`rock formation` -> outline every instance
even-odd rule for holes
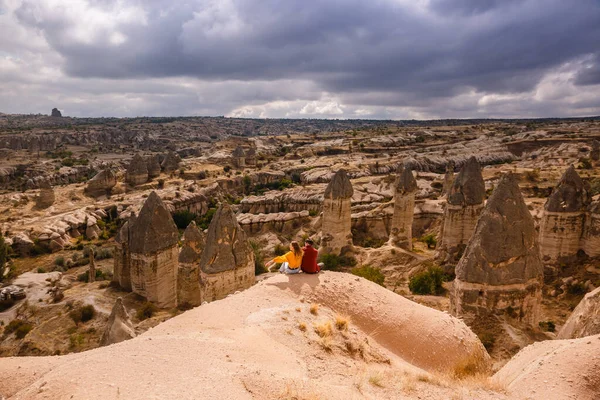
[[[199,230],[194,221],[192,221],[185,230],[183,237],[183,246],[179,254],[178,285],[178,304],[183,305],[196,306],[200,305],[202,301],[200,283],[200,270],[198,262],[201,256],[205,243],[204,235]]]
[[[444,180],[442,190],[442,195],[448,195],[449,192],[454,182],[454,174],[455,164],[451,159],[446,166],[446,171],[444,176]]]
[[[89,260],[88,279],[88,283],[92,283],[95,282],[96,278],[96,270],[95,263],[94,250],[92,246],[88,247],[89,253]]]
[[[51,117],[62,117],[62,113],[56,108],[53,108],[51,112]]]
[[[586,254],[591,257],[600,257],[600,200],[595,200],[588,206],[585,221],[584,231],[581,246]]]
[[[131,161],[126,171],[126,182],[132,186],[136,186],[147,182],[149,177],[146,162],[140,154],[136,154]]]
[[[152,155],[147,158],[147,165],[148,175],[150,179],[154,178],[159,176],[161,172],[161,166],[160,164],[158,155]]]
[[[256,166],[257,159],[256,156],[256,150],[253,146],[246,151],[245,158],[245,164],[249,166]]]
[[[130,221],[129,234],[130,268],[132,291],[163,308],[177,306],[177,298],[178,242],[178,231],[171,215],[158,195],[153,191],[146,200],[138,216],[132,225]]]
[[[87,195],[94,197],[99,197],[105,195],[110,195],[112,189],[117,183],[117,177],[115,173],[110,169],[105,169],[100,172],[87,182],[87,184],[84,190]]]
[[[131,264],[130,241],[131,231],[130,227],[134,225],[136,220],[135,214],[132,214],[129,219],[121,228],[115,237],[114,268],[112,282],[116,284],[126,291],[132,291],[131,278]]]
[[[254,282],[254,255],[245,233],[238,223],[235,215],[229,204],[222,204],[215,214],[208,229],[205,248],[202,253],[200,261],[202,301],[210,301],[223,298],[229,294],[250,287]]]
[[[589,198],[588,194],[583,182],[571,164],[563,175],[559,183],[545,203],[544,209],[540,224],[540,248],[543,262],[556,262],[565,258],[574,257],[582,246],[581,241],[583,236],[585,220]]]
[[[335,173],[324,193],[323,210],[321,231],[321,248],[324,253],[328,253],[339,254],[352,246],[351,219],[351,199],[354,192],[352,185],[345,170],[341,169]]]
[[[40,191],[39,195],[35,198],[36,203],[35,207],[38,209],[45,209],[53,205],[55,200],[55,195],[53,190],[51,186],[47,181],[43,181],[40,187]]]
[[[169,173],[178,169],[181,162],[181,157],[172,151],[168,151],[161,165],[162,169],[165,173]]]
[[[123,304],[122,298],[118,297],[113,307],[107,323],[106,328],[103,334],[100,342],[100,346],[105,346],[121,342],[135,337],[136,335],[128,314]]]
[[[600,287],[586,294],[574,310],[556,337],[559,339],[574,339],[593,335],[600,334]]]
[[[600,142],[596,140],[593,140],[592,143],[592,149],[590,153],[590,158],[594,161],[599,161],[600,159]]]
[[[484,318],[492,314],[508,313],[517,315],[519,319],[533,326],[537,326],[541,301],[541,292],[543,281],[543,267],[540,259],[538,241],[533,219],[522,197],[515,177],[511,174],[506,174],[502,179],[485,206],[471,239],[468,244],[464,254],[456,268],[456,276],[451,294],[451,314],[470,320]]]
[[[394,245],[408,250],[412,250],[412,227],[415,203],[415,193],[417,189],[417,183],[410,169],[400,166],[395,182],[394,205],[394,209],[391,226],[390,242]]]
[[[233,151],[232,156],[232,161],[234,165],[234,167],[239,168],[244,168],[246,165],[246,155],[243,148],[239,146]]]
[[[472,234],[482,209],[485,198],[485,186],[479,163],[475,157],[471,157],[463,166],[453,183],[447,195],[447,201],[441,235],[438,257],[443,263],[453,263],[457,261],[464,250]]]

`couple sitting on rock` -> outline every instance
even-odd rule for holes
[[[304,248],[300,248],[298,241],[292,241],[290,244],[290,251],[267,262],[265,266],[270,269],[271,266],[276,263],[282,263],[279,272],[289,274],[295,274],[301,272],[312,274],[318,273],[323,265],[322,263],[317,264],[318,251],[313,247],[314,243],[311,239],[306,239]]]

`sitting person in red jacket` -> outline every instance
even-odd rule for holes
[[[313,247],[314,243],[311,239],[306,239],[303,249],[304,254],[302,258],[301,268],[304,273],[313,274],[318,273],[324,265],[323,263],[317,263],[318,254],[318,250]]]

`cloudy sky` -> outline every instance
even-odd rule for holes
[[[220,115],[240,117],[431,119],[444,118],[585,116],[600,115],[600,0],[156,0],[0,0],[0,113],[49,113],[54,106],[71,116],[143,116]]]

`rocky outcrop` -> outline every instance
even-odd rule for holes
[[[246,165],[246,155],[244,149],[240,146],[239,146],[233,151],[232,156],[232,161],[234,165],[234,167],[239,168],[244,168]]]
[[[254,255],[243,229],[239,225],[231,207],[227,204],[222,204],[215,214],[208,229],[206,244],[200,260],[202,301],[210,301],[223,298],[229,294],[250,287],[254,282]]]
[[[202,301],[200,283],[200,270],[198,262],[205,244],[205,237],[199,230],[194,221],[192,221],[185,230],[183,237],[183,246],[179,254],[178,283],[178,305],[196,306],[200,305]]]
[[[265,214],[261,213],[257,214],[244,213],[237,216],[238,224],[249,234],[255,234],[263,232],[268,232],[291,233],[298,229],[301,226],[310,222],[310,216],[309,211],[304,210],[304,211],[293,212],[271,213]]]
[[[483,208],[483,203],[485,199],[485,186],[479,163],[475,157],[471,157],[460,171],[447,194],[447,202],[445,210],[438,255],[440,262],[452,264],[458,261],[470,238]]]
[[[62,117],[62,113],[56,108],[53,108],[51,111],[51,117]]]
[[[136,186],[147,182],[149,177],[146,162],[140,154],[136,154],[131,161],[126,171],[126,182],[132,186]]]
[[[541,301],[541,290],[543,283],[543,267],[540,259],[538,241],[533,219],[522,197],[515,177],[511,174],[506,174],[502,179],[485,206],[475,230],[462,258],[456,268],[456,276],[451,293],[451,313],[467,320],[481,319],[493,314],[509,313],[517,315],[520,320],[533,326],[537,326]]]
[[[178,231],[171,215],[157,193],[153,191],[146,200],[139,214],[134,223],[130,225],[129,230],[130,267],[132,291],[163,308],[177,306],[177,300],[178,246]]]
[[[351,248],[352,244],[351,221],[351,201],[354,191],[351,183],[345,170],[340,168],[336,173],[328,185],[324,193],[321,240],[321,250],[325,253],[339,254]]]
[[[394,209],[391,227],[390,242],[394,245],[408,250],[412,250],[412,230],[415,202],[415,193],[417,190],[417,183],[410,168],[401,167],[398,172],[395,183],[394,204]]]
[[[600,334],[600,288],[596,288],[593,292],[587,293],[574,310],[557,335],[557,339],[574,339],[593,335]]]
[[[161,166],[159,160],[159,156],[157,155],[152,155],[147,158],[147,165],[148,177],[151,179],[160,176],[161,170]]]
[[[589,198],[585,185],[572,164],[563,175],[559,183],[545,203],[544,209],[540,224],[540,248],[543,261],[551,263],[574,258],[579,250],[583,247],[581,242],[584,232],[584,228]]]
[[[169,173],[178,170],[181,162],[181,159],[179,155],[171,151],[169,151],[165,156],[164,160],[162,161],[161,166],[162,170],[166,173]]]
[[[35,208],[42,210],[47,208],[53,205],[55,200],[55,195],[53,190],[51,186],[48,182],[43,182],[40,187],[40,191],[39,195],[35,198],[36,205],[35,203]]]
[[[105,346],[117,343],[134,338],[136,334],[128,314],[123,304],[122,298],[120,296],[114,304],[105,329],[100,341],[100,346]]]
[[[113,188],[117,183],[117,176],[113,170],[109,169],[105,169],[100,172],[87,182],[84,192],[88,195],[92,197],[99,197],[105,195],[110,195]]]

